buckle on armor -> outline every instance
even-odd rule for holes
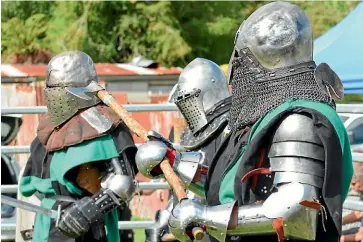
[[[31,240],[33,238],[34,228],[30,229],[29,229],[21,231],[20,232],[23,239],[25,241]]]

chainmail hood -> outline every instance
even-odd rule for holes
[[[275,69],[271,70],[264,67],[258,62],[248,48],[241,50],[238,56],[232,61],[233,76],[231,77],[232,91],[232,105],[230,111],[229,122],[232,132],[239,130],[248,125],[252,125],[259,119],[288,99],[302,99],[319,102],[325,102],[335,108],[335,104],[333,100],[319,88],[314,76],[314,71],[316,66],[313,61],[302,63],[284,68]]]

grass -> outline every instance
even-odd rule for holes
[[[134,231],[134,242],[145,242],[145,230],[143,229],[136,229],[132,230]],[[145,219],[135,216],[132,216],[131,221],[144,221]]]

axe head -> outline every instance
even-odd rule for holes
[[[102,90],[105,90],[105,88],[100,85],[96,82],[95,81],[91,81],[89,85],[86,87],[65,87],[66,91],[80,98],[85,100],[89,100],[93,98],[95,95],[97,98],[97,93]]]

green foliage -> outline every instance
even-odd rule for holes
[[[179,24],[173,15],[171,4],[170,2],[164,2],[148,3],[138,2],[134,4],[129,3],[127,7],[127,12],[121,15],[116,27],[118,38],[118,50],[125,53],[131,52],[135,55],[143,55],[161,62],[166,65],[172,65],[176,63],[183,63],[185,60],[185,56],[192,50],[181,35],[181,29]],[[126,61],[132,56],[130,55],[125,55],[122,60]]]
[[[340,104],[355,103],[362,103],[363,101],[363,95],[359,94],[347,94],[346,96],[345,94],[343,100],[336,102]]]
[[[174,15],[182,27],[182,35],[191,47],[192,51],[189,55],[188,61],[190,61],[196,57],[203,57],[214,61],[221,64],[228,62],[232,50],[235,33],[241,23],[246,16],[242,11],[248,3],[244,2],[172,2],[173,11]]]
[[[26,1],[2,1],[2,52],[4,57],[3,61],[10,61],[8,57],[15,55],[29,55],[46,48],[54,55],[66,50],[78,49],[87,53],[97,62],[128,62],[133,56],[140,55],[159,61],[163,66],[183,66],[196,57],[202,57],[210,59],[220,64],[228,63],[236,30],[242,22],[255,10],[267,2],[221,2],[205,1],[191,2],[163,1],[159,2],[139,1],[82,1],[76,2]],[[319,36],[342,19],[356,6],[358,2],[332,2],[297,2],[306,12],[312,23],[315,37]]]
[[[32,2],[24,1],[1,1],[2,8],[1,9],[1,21],[4,22],[16,17],[21,20],[24,21],[30,17],[35,14],[41,14],[45,15],[48,20],[51,16],[55,3],[51,1],[36,1]]]
[[[46,16],[42,14],[34,14],[28,18],[24,21],[16,17],[14,17],[2,24],[2,54],[6,56],[16,53],[20,54],[31,53],[41,49],[44,43],[43,40],[47,31]]]
[[[51,50],[54,53],[59,53],[68,50],[84,50],[85,41],[88,35],[88,27],[87,22],[88,12],[88,8],[91,2],[58,2],[55,7],[52,17],[48,22],[49,28],[47,34],[47,48]],[[81,7],[83,11],[78,11]]]

